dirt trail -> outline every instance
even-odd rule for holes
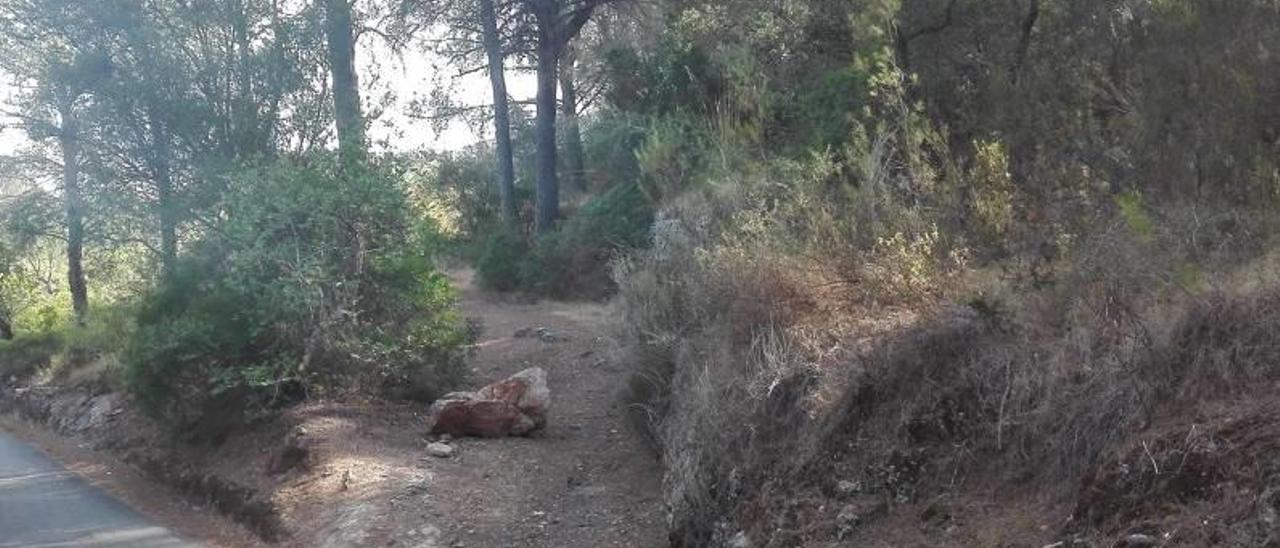
[[[483,334],[473,363],[478,384],[499,379],[528,367],[541,366],[548,371],[553,401],[547,431],[531,439],[457,440],[458,457],[434,462],[433,514],[447,544],[483,547],[498,546],[594,547],[601,546],[661,546],[666,544],[661,513],[659,464],[628,422],[618,389],[625,385],[625,370],[611,358],[610,340],[601,331],[609,323],[608,308],[603,305],[553,302],[523,303],[479,291],[473,286],[470,271],[454,275],[466,315],[483,321]],[[530,328],[547,328],[556,341],[548,342],[536,337],[514,337],[517,331]]]
[[[454,459],[429,461],[432,522],[439,527],[442,544],[449,546],[646,547],[664,545],[658,463],[626,419],[618,394],[625,381],[625,371],[610,359],[609,341],[601,331],[609,320],[605,305],[545,302],[530,304],[476,290],[470,272],[454,274],[466,315],[481,320],[484,330],[473,362],[477,385],[497,380],[528,367],[541,366],[548,371],[553,400],[548,428],[538,437],[492,440],[466,439],[454,441],[458,454]],[[514,337],[518,330],[546,328],[555,340],[550,342],[537,337]]]

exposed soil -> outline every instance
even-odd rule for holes
[[[660,497],[660,465],[628,422],[617,388],[625,384],[625,370],[610,359],[613,351],[602,330],[609,324],[608,307],[596,304],[531,302],[481,292],[473,286],[469,271],[454,275],[465,313],[483,324],[483,333],[472,362],[477,387],[532,366],[547,369],[553,402],[546,430],[531,438],[453,440],[456,456],[446,459],[427,457],[423,407],[382,404],[312,404],[290,411],[286,423],[302,426],[315,442],[310,448],[310,471],[290,478],[276,488],[275,503],[294,534],[289,544],[301,546],[543,546],[547,547],[604,546],[648,547],[666,545]],[[515,336],[517,331],[545,328],[553,342],[536,336]],[[272,433],[280,440],[286,431]]]
[[[1270,393],[1257,397],[1242,394],[1229,400],[1190,405],[1154,422],[1150,428],[1106,460],[1082,482],[1075,511],[1080,527],[1092,527],[1110,539],[1142,534],[1160,539],[1163,546],[1280,546],[1280,403]]]
[[[81,454],[52,452],[65,461],[81,459],[97,449],[130,466],[131,473],[179,489],[188,501],[176,506],[171,490],[140,481],[119,485],[114,491],[131,504],[193,538],[212,539],[214,545],[241,546],[260,542],[238,528],[224,534],[199,521],[184,522],[181,508],[216,507],[265,539],[287,546],[418,546],[422,547],[583,546],[649,547],[666,545],[660,490],[660,464],[639,433],[629,425],[618,388],[625,385],[626,370],[612,359],[615,352],[604,332],[610,320],[607,305],[526,301],[484,293],[473,287],[469,271],[455,275],[465,313],[483,324],[483,333],[472,362],[476,387],[538,365],[547,371],[553,399],[547,429],[530,438],[453,440],[456,455],[445,460],[426,455],[425,405],[379,402],[309,402],[231,433],[218,445],[193,446],[179,441],[114,395],[90,386],[37,387],[0,394],[0,404],[67,436],[40,444],[79,448]],[[514,336],[543,327],[549,336]],[[146,508],[176,508],[170,512],[147,512]],[[303,448],[284,459],[286,447]]]
[[[532,439],[462,440],[459,459],[436,463],[437,485],[432,506],[447,537],[472,546],[661,546],[666,544],[660,497],[660,464],[639,435],[629,426],[618,389],[625,385],[626,370],[611,359],[615,351],[601,329],[610,324],[609,309],[602,305],[549,303],[523,304],[474,291],[468,274],[455,280],[464,292],[464,310],[483,321],[486,334],[476,354],[476,373],[481,379],[495,380],[534,365],[548,370],[553,400],[550,422],[546,434]],[[546,343],[538,337],[512,337],[517,331],[533,327],[547,328],[555,341]]]
[[[1266,393],[1208,401],[1181,402],[1160,412],[1152,424],[1103,456],[1100,462],[1077,483],[1033,473],[1012,477],[974,462],[971,468],[979,474],[959,482],[954,489],[940,489],[941,476],[917,479],[923,496],[896,502],[856,495],[846,497],[814,496],[812,501],[791,493],[792,503],[813,513],[812,528],[839,529],[839,514],[846,511],[864,519],[847,524],[847,533],[839,543],[808,542],[804,545],[895,546],[1013,546],[1094,547],[1157,546],[1280,546],[1280,401]]]

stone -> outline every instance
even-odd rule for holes
[[[426,450],[430,456],[440,458],[451,458],[455,453],[454,447],[446,443],[436,442],[427,445]]]
[[[532,426],[515,405],[503,401],[487,400],[471,397],[463,398],[442,399],[433,404],[428,419],[429,429],[432,434],[448,434],[452,436],[473,436],[491,438],[503,437],[533,430]]]
[[[855,529],[886,514],[888,509],[887,504],[882,500],[872,497],[865,498],[845,505],[837,515],[838,534],[842,539]]]
[[[1124,541],[1121,546],[1137,547],[1152,546],[1159,544],[1158,540],[1154,537],[1143,534],[1130,534],[1124,538]]]
[[[310,441],[304,428],[300,426],[290,431],[286,436],[283,446],[272,454],[267,465],[267,472],[272,475],[282,474],[300,466],[307,466],[310,453]]]
[[[432,404],[428,414],[428,429],[430,435],[471,436],[494,438],[512,436],[526,436],[545,427],[547,414],[550,404],[550,393],[545,370],[538,368],[531,368],[474,392],[461,392],[449,394]]]
[[[108,393],[89,399],[86,403],[86,409],[74,422],[74,430],[80,432],[100,427],[117,415],[121,409],[121,396],[116,393]]]
[[[838,494],[844,497],[848,497],[861,492],[861,485],[857,482],[846,480],[840,480],[835,487]]]
[[[477,392],[479,398],[504,401],[514,404],[521,412],[526,414],[541,426],[545,424],[545,418],[550,405],[550,393],[546,371],[538,366],[520,372],[503,381],[486,386]]]

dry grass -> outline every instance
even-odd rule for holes
[[[1179,210],[1154,217],[1154,229],[1134,230],[1132,219],[1113,222],[1052,258],[1037,262],[1035,277],[1007,268],[1005,276],[957,276],[947,254],[902,244],[886,257],[883,244],[860,256],[875,268],[901,267],[902,271],[878,278],[903,282],[851,290],[836,274],[849,272],[852,253],[821,253],[820,248],[731,247],[682,222],[665,224],[655,251],[631,259],[617,269],[623,320],[620,337],[638,371],[632,394],[639,417],[650,427],[667,467],[665,485],[673,541],[688,546],[723,543],[744,529],[761,545],[792,545],[832,540],[847,532],[822,515],[840,506],[828,500],[806,505],[805,498],[834,499],[834,477],[856,482],[859,496],[900,504],[961,487],[966,477],[981,475],[1018,485],[1034,480],[1063,497],[1073,497],[1079,481],[1163,409],[1194,399],[1223,397],[1280,377],[1280,296],[1273,273],[1259,272],[1274,261],[1255,261],[1268,246],[1263,226],[1236,212],[1212,216]],[[947,290],[901,294],[923,284]]]

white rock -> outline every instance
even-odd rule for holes
[[[1158,544],[1158,540],[1151,536],[1143,534],[1131,534],[1126,537],[1125,540],[1127,546],[1154,546]]]
[[[454,447],[448,444],[436,442],[438,443],[432,443],[427,445],[426,450],[429,455],[439,458],[451,458],[455,453]]]
[[[842,480],[837,483],[836,489],[839,494],[843,496],[849,496],[857,493],[861,491],[861,487],[859,483],[852,481]]]

